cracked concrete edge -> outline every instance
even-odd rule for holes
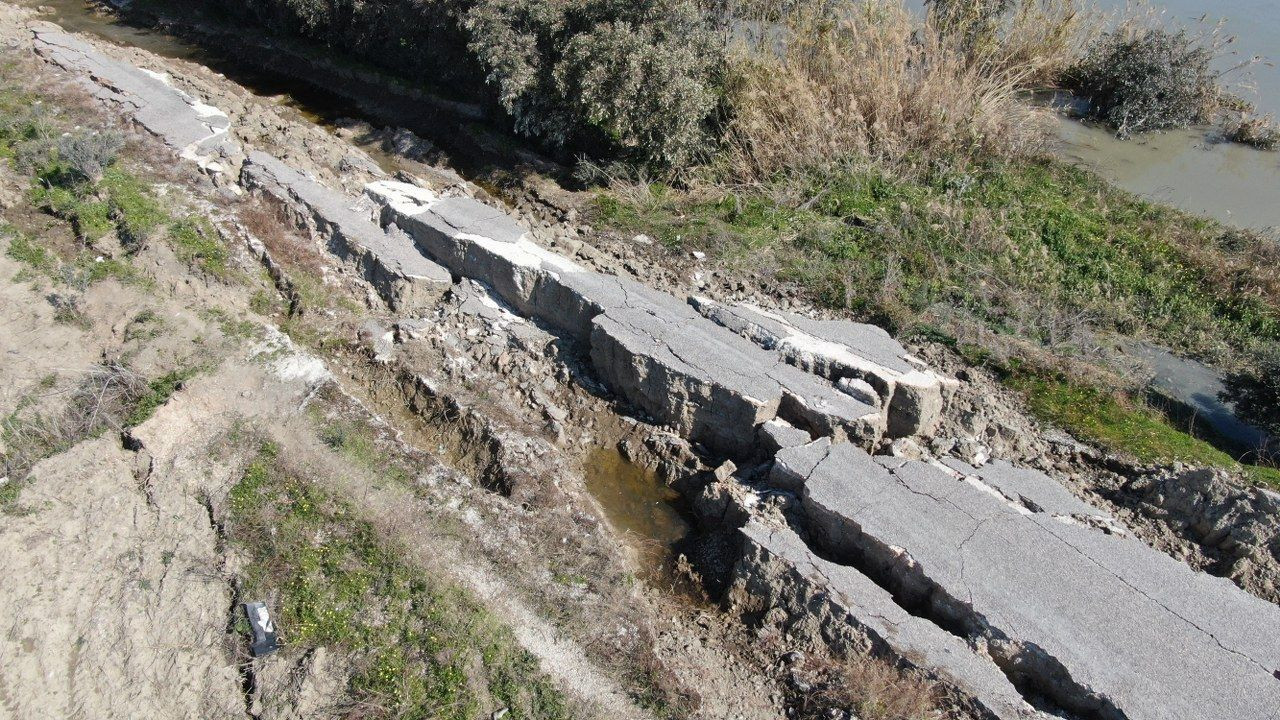
[[[813,618],[824,641],[847,652],[860,650],[918,670],[974,705],[975,716],[1000,720],[1026,720],[1049,717],[1030,707],[991,659],[929,621],[911,615],[894,602],[890,594],[854,568],[830,562],[814,554],[791,528],[770,526],[752,519],[739,531],[745,546],[735,570],[736,594],[752,596],[747,602],[782,608],[795,615]]]
[[[230,120],[224,111],[205,103],[174,87],[165,75],[132,66],[104,55],[88,43],[51,23],[35,22],[30,24],[33,50],[50,63],[76,75],[79,82],[101,101],[118,107],[148,132],[158,138],[183,159],[193,162],[217,184],[234,188],[231,172],[243,157],[241,147],[229,136]]]
[[[452,276],[447,270],[421,254],[410,237],[396,228],[383,229],[357,208],[354,201],[308,177],[271,155],[256,150],[250,152],[242,167],[240,183],[245,189],[259,192],[273,198],[292,211],[297,225],[321,236],[335,255],[354,264],[364,278],[371,283],[391,308],[401,311],[412,311],[432,305],[452,287]]]
[[[427,190],[392,180],[368,183],[365,193],[382,205],[381,223],[400,227],[414,237],[423,252],[458,275],[480,281],[518,312],[560,332],[587,349],[594,368],[613,390],[661,424],[670,425],[694,441],[733,457],[755,455],[757,430],[761,424],[778,416],[813,433],[870,445],[878,440],[885,426],[878,409],[836,390],[830,383],[785,364],[778,356],[700,316],[686,301],[628,279],[593,272],[532,242],[509,216],[470,199],[442,198]]]
[[[1241,717],[1270,717],[1280,705],[1280,681],[1273,675],[1280,658],[1280,610],[1223,580],[1199,572],[1133,539],[1058,513],[1032,511],[968,480],[974,477],[899,458],[871,458],[854,446],[813,444],[780,452],[773,476],[799,490],[811,533],[827,554],[860,567],[874,568],[873,577],[909,607],[917,607],[941,626],[986,644],[1000,665],[1067,709],[1101,717],[1156,718],[1162,708],[1202,716],[1226,708]]]
[[[815,320],[787,313],[769,311],[746,303],[729,305],[701,297],[692,297],[689,302],[703,316],[779,355],[788,363],[832,382],[847,378],[866,381],[879,393],[888,437],[929,435],[941,419],[946,404],[954,393],[958,383],[929,369],[879,327],[847,321]]]

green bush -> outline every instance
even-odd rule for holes
[[[1070,84],[1073,90],[1091,102],[1091,116],[1113,127],[1123,136],[1135,132],[1180,127],[1207,122],[1219,95],[1215,75],[1209,67],[1214,52],[1200,40],[1181,30],[1173,33],[1156,27],[1132,32],[1115,32],[1104,35],[1088,52],[1085,59],[1070,74]]]
[[[345,49],[405,77],[426,77],[436,85],[463,89],[464,94],[494,102],[511,117],[515,131],[566,154],[585,153],[603,159],[624,159],[655,167],[681,166],[709,147],[708,128],[718,100],[716,86],[722,53],[703,8],[694,0],[426,0],[238,0],[268,26]]]
[[[558,5],[539,0],[481,0],[464,21],[471,37],[469,45],[498,91],[499,101],[514,119],[517,131],[559,148],[585,148],[597,156],[621,157],[659,168],[682,166],[709,147],[707,127],[717,101],[715,77],[720,65],[719,50],[703,12],[692,0],[586,0]]]

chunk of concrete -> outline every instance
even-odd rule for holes
[[[776,351],[788,363],[836,383],[848,378],[866,382],[881,396],[888,437],[931,434],[941,416],[946,401],[954,392],[956,381],[941,377],[912,356],[884,330],[875,326],[845,321],[816,320],[789,313],[768,311],[747,304],[727,305],[704,298],[695,298],[690,301],[704,316],[769,350]],[[849,385],[851,391],[859,386]]]
[[[824,640],[837,646],[848,645],[920,670],[974,702],[981,716],[1010,720],[1048,717],[1032,708],[991,659],[928,620],[913,616],[894,602],[891,594],[854,568],[829,562],[815,555],[791,529],[766,526],[758,520],[751,520],[740,530],[744,544],[743,555],[735,570],[735,592],[746,593],[760,608],[777,607],[816,623]]]
[[[781,363],[772,353],[702,317],[683,300],[631,280],[593,272],[530,241],[514,221],[469,199],[440,198],[422,188],[386,180],[368,184],[366,192],[383,206],[382,222],[406,228],[423,251],[457,274],[484,283],[506,305],[587,347],[594,370],[614,391],[660,423],[671,425],[687,438],[737,459],[756,454],[756,430],[761,423],[779,416],[813,433],[871,444],[884,429],[879,410],[836,390],[830,383]]]
[[[809,443],[812,439],[809,433],[801,429],[795,427],[783,420],[776,418],[762,424],[758,433],[758,441],[761,448],[767,455],[772,456],[782,449],[801,446]]]
[[[436,302],[452,285],[452,277],[448,271],[422,254],[411,237],[393,226],[385,230],[355,209],[356,201],[311,179],[269,154],[254,150],[243,163],[241,181],[248,188],[258,190],[282,203],[292,211],[299,223],[326,239],[330,250],[343,259],[350,260],[393,309],[407,312],[427,307]]]
[[[77,76],[85,87],[98,99],[116,106],[181,157],[192,161],[211,174],[224,173],[227,165],[237,162],[241,153],[240,146],[229,137],[230,120],[224,112],[202,102],[171,85],[167,77],[108,57],[86,42],[49,23],[38,23],[33,26],[33,46],[37,54]]]
[[[804,477],[801,501],[815,538],[826,555],[858,567],[914,613],[982,644],[1017,686],[1046,697],[1068,711],[1088,717],[1115,719],[1230,717],[1235,718],[1274,718],[1280,703],[1280,608],[1246,593],[1227,580],[1200,573],[1130,537],[1109,534],[1068,517],[1019,508],[994,492],[925,463],[888,458],[883,464],[852,445],[817,446],[780,451],[776,464]]]

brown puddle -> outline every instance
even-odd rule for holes
[[[585,487],[600,505],[610,524],[623,536],[635,555],[644,576],[651,578],[660,577],[671,559],[673,545],[690,531],[690,525],[676,506],[680,494],[665,485],[650,470],[627,461],[615,447],[593,449],[584,463]]]

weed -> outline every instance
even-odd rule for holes
[[[398,548],[381,538],[371,524],[355,515],[351,506],[298,476],[285,463],[277,446],[267,443],[230,493],[229,538],[252,559],[245,572],[245,589],[255,596],[278,598],[277,626],[286,644],[301,651],[316,646],[330,646],[351,654],[349,690],[364,717],[472,718],[507,708],[507,718],[567,718],[565,703],[539,671],[535,659],[516,644],[509,631],[464,592],[405,563]]]
[[[8,477],[11,484],[24,481],[32,467],[41,460],[64,451],[86,439],[95,437],[105,431],[124,427],[124,418],[130,414],[138,400],[147,390],[147,383],[135,373],[119,365],[103,365],[92,370],[80,379],[64,408],[57,412],[42,412],[31,407],[33,399],[29,399],[0,421],[0,435],[5,453],[0,459],[0,477]]]
[[[276,294],[263,289],[259,289],[254,292],[250,299],[249,307],[255,313],[262,316],[270,316],[274,314],[278,305]]]
[[[104,174],[101,184],[109,199],[108,204],[122,243],[129,247],[142,247],[152,232],[170,218],[154,197],[148,184],[135,176],[116,168],[112,168]]]
[[[56,323],[77,327],[83,330],[88,330],[92,328],[92,320],[83,309],[83,296],[77,293],[54,293],[48,297],[54,308],[53,318]]]
[[[1280,127],[1277,127],[1273,114],[1260,115],[1254,115],[1250,113],[1243,113],[1240,117],[1228,123],[1224,129],[1224,136],[1231,141],[1251,146],[1263,150],[1274,150],[1280,147]]]
[[[126,327],[124,333],[124,342],[143,341],[153,339],[163,331],[166,322],[151,309],[145,309],[134,316]]]
[[[0,226],[0,235],[8,240],[7,256],[25,265],[33,271],[51,276],[57,265],[57,259],[31,236],[7,224]]]
[[[124,139],[119,133],[112,131],[104,132],[70,133],[58,139],[57,146],[57,155],[71,173],[88,182],[95,183],[102,179],[104,171],[115,162],[124,143]]]
[[[147,389],[135,402],[134,406],[124,419],[124,426],[129,427],[140,425],[151,417],[159,407],[165,404],[176,391],[181,388],[182,384],[196,374],[194,369],[184,369],[170,372],[147,383]]]
[[[876,158],[893,162],[930,161],[947,162],[1018,155],[1039,148],[1045,135],[1044,117],[1019,98],[1019,93],[1050,81],[1070,62],[1095,25],[1073,0],[934,1],[923,21],[899,0],[871,0],[857,3],[745,2],[735,22],[749,31],[733,33],[746,39],[731,47],[724,90],[729,111],[722,164],[733,181],[760,182],[795,169],[817,171],[837,167],[855,158]]]
[[[316,417],[320,424],[319,437],[326,445],[362,467],[372,470],[394,482],[405,484],[410,480],[411,474],[401,463],[388,460],[389,453],[379,447],[379,438],[376,430],[367,424],[359,421],[338,419],[326,420]]]
[[[179,258],[188,264],[216,277],[225,278],[228,273],[228,264],[229,254],[216,229],[210,221],[205,218],[196,216],[188,216],[170,225],[168,237]]]

